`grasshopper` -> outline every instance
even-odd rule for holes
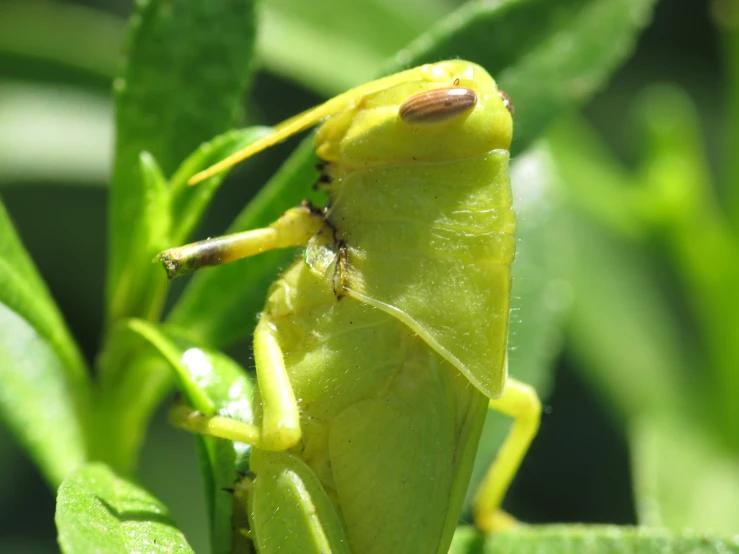
[[[188,430],[253,445],[246,505],[252,538],[259,552],[354,553],[446,553],[457,525],[487,409],[496,409],[515,420],[472,505],[476,523],[484,532],[501,528],[514,521],[499,509],[505,492],[539,426],[540,403],[532,388],[507,376],[506,352],[515,225],[508,170],[513,105],[483,68],[465,61],[447,61],[414,68],[359,86],[277,126],[274,133],[191,178],[192,185],[313,125],[320,125],[314,139],[323,174],[319,185],[329,196],[327,207],[296,206],[268,227],[172,248],[158,255],[171,277],[278,248],[302,245],[305,253],[272,285],[253,337],[257,380],[255,425],[180,408],[175,414],[176,424]]]

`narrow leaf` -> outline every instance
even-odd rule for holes
[[[530,384],[544,397],[548,392],[551,384],[550,369],[553,361],[560,353],[563,341],[561,326],[572,302],[572,290],[561,269],[561,254],[568,247],[563,236],[551,231],[563,213],[558,191],[560,184],[547,148],[540,147],[514,159],[511,165],[511,176],[516,216],[516,255],[512,267],[513,280],[509,338],[509,370],[513,376]]]
[[[12,0],[3,2],[3,15],[0,19],[0,54],[22,57],[32,63],[39,60],[66,68],[85,72],[95,76],[105,83],[109,83],[115,72],[124,28],[123,20],[106,12],[80,5],[40,0]]]
[[[567,203],[592,217],[611,230],[630,238],[641,238],[647,230],[639,214],[640,191],[635,187],[634,178],[616,159],[597,132],[588,123],[583,117],[574,114],[556,121],[547,134],[547,138],[556,172],[560,175]]]
[[[139,253],[138,257],[130,260],[125,274],[119,283],[118,294],[111,300],[110,311],[114,318],[132,309],[146,317],[155,318],[160,311],[166,289],[166,281],[151,261],[155,255],[167,246],[170,227],[170,195],[167,183],[157,162],[149,152],[141,152],[138,162],[140,170],[142,191],[144,202],[136,224],[130,228],[129,233],[135,251]],[[150,285],[146,288],[140,287],[140,282],[146,282]]]
[[[87,371],[82,357],[68,331],[43,280],[38,273],[15,231],[4,207],[0,202],[0,235],[3,239],[0,243],[0,261],[3,265],[0,271],[0,278],[7,282],[8,289],[0,285],[0,300],[22,316],[30,321],[33,326],[39,329],[41,335],[48,340],[68,367],[70,374],[75,381],[80,382],[87,380]]]
[[[716,441],[712,434],[686,417],[675,416],[665,417],[646,415],[631,424],[629,430],[637,507],[640,523],[680,531],[695,529],[727,534],[736,533],[739,528],[739,461]]]
[[[0,408],[0,414],[30,454],[52,487],[57,487],[68,473],[86,462],[86,449],[84,432],[75,399],[79,392],[71,390],[68,373],[62,361],[46,340],[25,319],[0,302]]]
[[[321,94],[333,95],[360,84],[376,75],[383,62],[450,10],[451,3],[440,0],[425,0],[422,5],[412,2],[389,2],[382,0],[370,0],[348,3],[335,0],[315,0],[308,3],[301,0],[273,0],[264,4],[264,13],[258,46],[260,56],[269,70],[285,76]],[[382,33],[366,33],[365,29],[382,29]]]
[[[592,96],[633,49],[636,35],[648,23],[654,0],[508,0],[499,2],[468,2],[396,55],[388,70],[451,58],[460,58],[479,63],[496,79],[500,88],[510,94],[516,108],[513,154],[526,149],[556,115],[585,101]]]
[[[62,484],[58,493],[56,515],[56,523],[59,534],[59,544],[64,554],[80,554],[103,553],[110,554],[138,552],[170,554],[186,554],[193,553],[184,536],[171,519],[166,508],[155,498],[137,485],[116,475],[104,464],[90,464],[71,474]]]
[[[736,330],[739,325],[739,296],[735,292],[739,276],[739,241],[725,214],[725,208],[716,200],[707,154],[704,150],[697,108],[685,92],[673,86],[660,86],[646,90],[638,106],[638,120],[643,130],[645,149],[640,175],[643,191],[641,206],[644,214],[661,238],[666,253],[677,273],[686,303],[701,328],[697,338],[705,350],[705,365],[712,374],[715,420],[720,426],[726,441],[734,449],[739,448],[739,405],[734,391],[739,390],[739,343],[736,339]]]
[[[207,168],[270,133],[271,129],[267,127],[250,127],[228,131],[199,146],[179,167],[170,181],[171,203],[171,219],[173,223],[167,247],[180,245],[186,241],[199,221],[206,207],[228,173],[223,172],[204,181],[193,187],[187,185],[188,179],[196,173]]]
[[[271,283],[278,275],[280,267],[284,268],[296,254],[294,249],[270,252],[215,268],[204,270],[194,277],[179,300],[169,317],[170,322],[184,328],[200,341],[215,347],[221,347],[250,336],[256,324],[256,315],[263,307],[267,291]],[[317,159],[312,150],[312,138],[308,138],[250,203],[241,213],[226,232],[230,233],[267,226],[272,223],[286,210],[297,205],[304,199],[311,196],[310,185],[318,179],[318,173],[315,167]]]
[[[0,205],[0,284],[0,383],[0,412],[16,435],[27,447],[52,486],[57,486],[68,472],[83,463],[87,457],[83,424],[89,409],[90,384],[86,366],[50,295],[18,238],[2,205]]]
[[[680,410],[686,400],[682,392],[691,390],[692,402],[701,403],[701,390],[687,385],[684,379],[690,374],[688,355],[682,346],[679,331],[661,290],[645,256],[628,247],[623,241],[606,233],[572,214],[568,217],[566,235],[576,256],[568,256],[562,260],[569,280],[574,288],[574,300],[568,332],[568,342],[577,361],[577,367],[615,407],[617,416],[625,420],[646,413],[665,413]]]
[[[140,152],[149,152],[158,162],[165,176],[171,175],[179,164],[201,143],[233,126],[239,119],[241,100],[247,85],[254,38],[254,0],[214,0],[205,2],[152,0],[137,3],[138,9],[132,19],[124,69],[121,78],[116,81],[116,147],[110,209],[110,231],[111,257],[109,262],[108,301],[116,300],[115,312],[109,314],[113,320],[131,315],[148,315],[149,307],[142,301],[155,278],[153,272],[143,276],[136,274],[137,264],[128,265],[149,255],[140,249],[131,230],[138,226],[146,203],[146,191],[138,163]]]
[[[183,338],[171,329],[163,331],[152,325],[140,320],[130,320],[127,325],[129,330],[148,342],[165,358],[174,370],[181,390],[189,405],[195,409],[206,414],[219,414],[248,422],[252,422],[252,386],[244,371],[231,359],[218,352],[202,348]],[[239,534],[241,530],[233,528],[233,497],[229,491],[239,479],[237,472],[247,472],[250,446],[211,437],[195,436],[204,477],[210,522],[212,553],[217,554],[229,554],[235,534]]]

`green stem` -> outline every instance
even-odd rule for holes
[[[142,347],[141,340],[124,330],[118,329],[108,335],[103,352],[99,360],[99,378],[95,392],[92,423],[90,456],[92,460],[103,461],[123,475],[130,474],[135,469],[139,450],[144,437],[144,432],[154,411],[171,388],[173,376],[170,368],[159,355],[149,348]]]

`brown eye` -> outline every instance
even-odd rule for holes
[[[511,116],[514,116],[515,108],[513,102],[509,96],[504,91],[498,90],[498,94],[502,100],[504,105],[509,112]]]
[[[399,113],[401,119],[407,123],[436,123],[445,121],[469,110],[474,107],[477,102],[477,94],[472,89],[461,87],[447,87],[421,92],[410,97],[401,105]]]

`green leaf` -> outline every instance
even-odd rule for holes
[[[713,435],[713,430],[702,428],[684,414],[667,417],[644,416],[629,426],[637,511],[642,524],[668,528],[674,531],[697,529],[726,534],[736,533],[739,528],[739,463],[735,455],[720,445]]]
[[[140,160],[144,187],[147,199],[135,240],[141,251],[149,254],[131,262],[129,269],[138,268],[128,276],[139,278],[149,274],[150,287],[141,291],[144,306],[148,306],[147,316],[154,318],[159,310],[166,290],[166,279],[159,265],[152,263],[152,257],[173,242],[183,242],[197,223],[212,196],[225,177],[221,174],[207,180],[196,187],[188,187],[186,182],[191,175],[270,132],[266,127],[230,131],[200,146],[179,168],[168,187],[154,158],[149,153],[142,153]],[[119,333],[112,333],[108,338],[100,363],[99,412],[95,424],[99,431],[96,441],[96,455],[119,471],[126,473],[133,467],[135,454],[138,449],[146,422],[169,385],[168,371],[162,371],[162,366],[141,350],[140,341],[131,341]],[[115,298],[114,311],[123,312],[128,295],[122,294]],[[111,429],[116,429],[117,443],[109,440]],[[130,397],[138,397],[138,402],[130,402]]]
[[[713,184],[701,134],[701,124],[697,109],[686,92],[678,87],[669,85],[652,85],[640,95],[636,103],[636,124],[641,128],[642,164],[639,177],[644,190],[639,207],[641,216],[658,228],[695,222],[690,219],[706,214],[707,218],[721,220],[723,215],[713,203]]]
[[[252,384],[241,367],[228,357],[216,351],[201,348],[170,329],[163,331],[145,321],[132,320],[127,323],[128,329],[152,345],[168,362],[174,370],[181,390],[190,406],[199,411],[209,415],[216,413],[243,421],[252,422]],[[248,471],[249,446],[220,439],[195,435],[204,477],[211,533],[211,546],[213,554],[228,554],[231,550],[232,540],[236,540],[241,531],[233,527],[233,498],[227,489],[231,489],[238,480],[238,473]]]
[[[106,96],[56,84],[52,85],[6,82],[0,83],[0,186],[8,183],[17,184],[55,183],[98,186],[107,182],[109,172],[112,128],[111,121],[111,103]]]
[[[171,205],[171,220],[175,223],[170,231],[168,247],[181,245],[188,238],[200,219],[206,207],[229,172],[222,172],[194,186],[187,186],[188,179],[198,172],[210,166],[271,133],[271,129],[267,127],[251,127],[243,129],[231,130],[199,146],[179,167],[170,181]]]
[[[0,414],[40,468],[50,486],[57,487],[68,473],[85,463],[87,457],[83,424],[75,400],[80,392],[71,390],[66,368],[49,344],[28,322],[4,304],[0,303],[0,407]]]
[[[89,409],[90,384],[86,366],[51,297],[14,231],[4,207],[0,204],[0,283],[0,383],[0,412],[18,438],[29,450],[52,486],[57,486],[68,472],[83,463],[87,457],[83,424]]]
[[[225,355],[217,351],[201,347],[186,338],[182,331],[170,326],[162,330],[158,327],[143,320],[129,320],[126,324],[127,328],[154,347],[166,360],[174,371],[180,388],[189,404],[195,409],[209,415],[217,413],[248,422],[252,420],[251,401],[252,387],[245,371],[235,362]]]
[[[561,328],[572,301],[572,289],[561,268],[561,254],[567,247],[563,235],[551,231],[562,214],[562,207],[558,192],[560,185],[547,148],[535,148],[525,155],[515,158],[511,166],[511,177],[516,215],[516,255],[512,267],[513,278],[511,312],[509,332],[509,370],[514,377],[534,386],[541,396],[547,396],[551,383],[551,366],[561,350],[563,339]]]
[[[634,248],[633,238],[643,238],[650,231],[641,215],[644,189],[635,187],[634,179],[621,168],[591,129],[582,120],[570,118],[555,126],[550,136],[552,157],[570,213],[559,221],[558,230],[570,246],[561,256],[562,270],[572,284],[575,298],[568,333],[570,346],[577,362],[576,366],[616,408],[618,417],[625,420],[647,413],[671,413],[683,407],[689,394],[695,403],[696,387],[684,381],[690,363],[671,310],[656,279],[656,269],[646,253]]]
[[[684,348],[672,314],[662,290],[656,281],[653,266],[644,253],[635,250],[622,240],[571,214],[566,221],[565,234],[574,254],[563,258],[564,269],[574,289],[574,301],[568,328],[568,344],[577,362],[576,366],[615,407],[617,416],[624,420],[646,413],[673,413],[690,404],[694,409],[703,401],[701,388],[684,380],[686,376],[691,375],[688,351]]]
[[[142,151],[149,152],[159,164],[164,175],[168,177],[199,144],[235,125],[240,116],[241,100],[247,86],[254,39],[254,0],[212,0],[208,2],[192,2],[188,0],[151,0],[138,3],[138,9],[131,21],[124,71],[115,84],[116,112],[116,146],[110,208],[110,232],[111,257],[109,261],[108,294],[109,305],[116,299],[116,309],[109,314],[110,321],[134,315],[150,315],[150,306],[146,304],[147,291],[161,278],[161,273],[152,271],[139,275],[137,260],[151,256],[141,249],[132,230],[139,226],[148,194],[137,162]]]
[[[479,63],[497,80],[499,87],[510,95],[516,107],[513,154],[524,151],[555,116],[586,101],[604,82],[633,49],[636,35],[648,22],[654,0],[508,0],[499,2],[469,2],[416,40],[406,49],[398,53],[389,67],[389,72],[396,71],[399,66],[408,67],[447,58],[460,58]]]
[[[99,372],[94,400],[95,416],[90,423],[92,439],[90,444],[91,459],[103,461],[121,475],[131,475],[136,465],[136,458],[151,417],[172,386],[174,380],[169,366],[138,337],[132,335],[119,325],[112,330],[106,338],[105,348],[98,357]]]
[[[0,55],[18,56],[29,61],[40,60],[71,69],[80,70],[95,76],[106,82],[112,78],[116,69],[124,30],[123,20],[102,11],[79,5],[41,0],[12,0],[3,2],[2,15],[0,19]]]
[[[737,7],[735,2],[728,1],[716,2],[712,12],[713,18],[721,34],[719,43],[722,51],[722,72],[723,80],[722,84],[724,103],[722,118],[725,122],[726,133],[724,139],[722,152],[729,153],[736,152],[739,148],[739,28],[736,24],[737,16]],[[724,193],[724,202],[732,227],[736,229],[739,224],[739,187],[735,186],[739,178],[739,159],[732,155],[727,155],[722,158],[724,168],[720,172],[722,180],[720,188]]]
[[[549,137],[557,169],[566,184],[568,203],[617,233],[646,244],[622,243],[613,251],[619,256],[630,248],[643,248],[651,258],[655,242],[661,249],[662,259],[671,263],[675,278],[682,288],[681,301],[689,310],[698,331],[684,348],[669,347],[678,365],[688,365],[684,359],[691,348],[702,353],[700,363],[706,370],[698,379],[711,374],[713,378],[699,384],[703,397],[708,398],[713,417],[711,425],[720,427],[728,444],[738,445],[739,413],[734,392],[739,386],[736,368],[739,361],[739,348],[733,334],[739,323],[739,298],[733,292],[739,278],[738,245],[722,209],[715,199],[708,164],[701,139],[700,124],[695,107],[685,92],[676,87],[663,85],[651,87],[642,94],[637,104],[637,123],[642,129],[642,159],[638,170],[630,173],[617,164],[598,136],[582,121],[572,118],[555,126]],[[618,320],[624,335],[611,335],[612,346],[604,351],[616,355],[618,362],[611,367],[614,376],[609,379],[613,385],[624,372],[616,367],[629,362],[616,352],[617,344],[646,344],[636,351],[654,350],[664,344],[664,328],[669,328],[673,343],[678,343],[674,312],[664,305],[655,310],[646,308],[655,302],[650,299],[644,304],[627,299],[614,308],[618,314],[626,303],[633,313],[610,318],[607,313],[594,314],[588,326],[599,316],[602,327],[610,332]],[[658,286],[650,281],[647,292],[637,283],[652,280],[647,276],[634,280],[629,264],[643,263],[641,255],[626,254],[635,260],[606,261],[610,271],[599,273],[601,280],[608,275],[613,283],[632,283],[620,293],[641,296],[658,294]],[[638,362],[648,380],[656,373],[668,374],[672,360],[659,361],[654,359],[646,363]],[[693,383],[682,383],[685,407],[696,396]],[[590,282],[594,275],[586,275],[582,282],[585,287],[607,287]],[[659,394],[659,387],[652,385],[642,403],[646,409],[649,394]],[[600,269],[588,263],[582,271],[598,273]],[[597,296],[603,300],[589,309],[609,304],[608,297]],[[628,399],[632,391],[622,390],[618,394]],[[641,373],[626,371],[629,380]],[[602,341],[595,341],[594,348],[603,347]],[[656,326],[655,315],[664,322]],[[594,331],[588,330],[585,337],[591,338]],[[591,255],[602,256],[600,249]]]
[[[555,169],[560,176],[567,202],[595,219],[602,225],[629,238],[642,238],[647,231],[638,211],[642,195],[635,185],[634,178],[615,158],[599,135],[582,116],[574,114],[556,121],[547,133],[548,144],[551,151]]]
[[[64,362],[75,381],[86,382],[87,372],[83,359],[68,331],[44,282],[38,273],[15,231],[4,207],[0,202],[0,235],[3,239],[0,243],[0,277],[4,283],[0,287],[0,301],[29,321],[52,346]]]
[[[481,536],[468,528],[458,528],[449,554],[505,554],[513,552],[517,554],[610,554],[619,553],[644,554],[724,554],[739,552],[739,543],[736,537],[732,538],[713,537],[704,533],[673,534],[662,529],[618,527],[612,526],[554,525],[550,526],[521,526],[509,531],[492,534],[484,539],[484,545],[474,539]]]
[[[707,157],[703,146],[697,109],[685,92],[673,85],[648,88],[639,101],[637,115],[645,138],[644,159],[638,176],[642,187],[641,211],[663,244],[666,256],[674,266],[683,289],[685,301],[700,327],[699,340],[705,351],[704,364],[712,374],[715,421],[721,428],[727,443],[735,449],[739,448],[739,405],[734,392],[739,389],[739,341],[735,340],[739,317],[739,296],[735,293],[739,275],[739,241],[715,195]]]
[[[483,550],[485,542],[485,537],[474,527],[465,525],[456,528],[448,554],[481,554]]]
[[[367,0],[349,3],[335,0],[314,0],[310,2],[299,0],[272,0],[265,3],[258,45],[259,55],[269,70],[289,78],[319,93],[331,96],[371,79],[387,59],[450,10],[451,3],[440,0],[424,0],[422,4],[418,2],[389,2],[382,0]],[[382,29],[382,33],[367,33],[365,29]]]
[[[109,554],[138,552],[170,554],[180,554],[193,553],[183,534],[170,519],[167,509],[155,498],[137,485],[119,477],[103,464],[90,464],[73,473],[65,479],[59,490],[57,500],[56,521],[61,549],[66,554],[88,554],[97,552]]]
[[[197,340],[214,347],[221,347],[250,336],[256,324],[256,315],[263,307],[267,291],[279,272],[278,267],[284,267],[295,255],[295,249],[273,251],[198,273],[191,281],[170,315],[168,321],[188,330]],[[304,199],[311,196],[308,187],[318,179],[318,171],[314,168],[318,160],[312,150],[312,137],[309,137],[241,213],[226,232],[231,233],[267,226],[277,219],[289,208],[297,205]]]
[[[134,296],[138,296],[136,311],[149,318],[155,318],[160,312],[166,290],[166,280],[154,269],[152,261],[153,257],[167,246],[171,222],[170,213],[170,196],[167,183],[157,162],[150,153],[142,151],[138,159],[142,182],[143,204],[137,223],[129,232],[134,250],[140,253],[139,257],[130,260],[125,275],[119,283],[118,294],[111,300],[110,309],[112,314],[123,314],[130,308]],[[139,284],[145,280],[150,285],[145,289],[140,289]]]

